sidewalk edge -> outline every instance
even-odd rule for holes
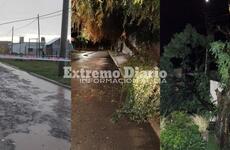
[[[118,69],[120,71],[122,78],[124,78],[124,74],[121,68],[116,60],[113,55],[111,51],[109,50],[108,49],[108,53],[110,57],[111,58]]]
[[[45,77],[32,72],[26,72],[29,73],[31,75],[36,77],[47,81],[57,85],[65,88],[71,90],[71,86],[70,86],[63,84],[51,79]]]

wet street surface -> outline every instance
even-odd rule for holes
[[[23,71],[18,70],[0,63],[0,150],[69,150],[70,146],[71,102],[71,91],[35,77]]]
[[[93,83],[80,83],[80,79],[72,79],[72,146],[72,150],[160,150],[159,139],[153,130],[148,123],[138,124],[134,122],[131,122],[126,119],[122,119],[115,123],[112,122],[111,119],[114,113],[122,102],[121,98],[121,85],[114,83],[103,83],[99,84]],[[107,52],[82,52],[75,54],[72,63],[72,69],[75,70],[82,69],[80,68],[95,70],[116,70],[116,66],[112,61]]]

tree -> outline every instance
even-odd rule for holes
[[[198,33],[191,25],[187,25],[183,32],[175,34],[169,44],[164,48],[164,52],[163,56],[161,60],[161,69],[168,71],[167,83],[161,83],[161,114],[166,115],[174,111],[187,111],[191,113],[204,113],[215,109],[215,105],[210,101],[209,84],[209,77],[205,73],[205,60],[206,48],[208,48],[210,39]],[[178,68],[182,71],[179,74],[180,77],[176,77],[179,76],[174,74],[174,69]]]
[[[115,43],[118,38],[123,38],[124,42],[135,54],[139,54],[138,48],[131,43],[128,38],[131,34],[135,33],[139,33],[137,37],[140,41],[145,35],[145,40],[141,40],[147,44],[149,40],[153,40],[155,35],[156,35],[158,41],[159,41],[160,11],[160,0],[108,0],[104,1],[100,0],[73,0],[72,3],[73,8],[72,23],[73,30],[78,31],[85,38],[94,42],[100,42],[104,40],[107,40],[111,42],[111,44]]]
[[[85,33],[88,38],[97,41],[101,40],[105,35],[104,26],[109,18],[111,14],[116,13],[121,15],[120,19],[124,27],[130,24],[134,24],[134,23],[139,25],[145,21],[148,26],[153,31],[155,29],[159,29],[160,23],[159,17],[160,15],[160,1],[158,0],[108,0],[104,1],[100,0],[87,0],[89,1],[81,0],[72,0],[73,12],[73,25],[84,33]]]
[[[230,149],[230,142],[229,144],[230,138],[230,89],[230,42],[228,41],[224,42],[220,41],[218,41],[211,43],[211,45],[210,52],[215,56],[217,65],[218,65],[218,72],[221,80],[220,80],[222,85],[223,91],[216,91],[218,96],[218,104],[217,119],[218,117],[217,124],[217,137],[218,135],[221,150],[227,148],[225,149]]]

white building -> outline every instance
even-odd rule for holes
[[[29,42],[24,42],[24,38],[22,36],[19,43],[14,43],[13,45],[13,49],[12,54],[26,55],[35,56],[42,56],[43,52],[45,56],[51,56],[58,57],[60,54],[60,38],[56,38],[46,43],[44,38],[41,39],[40,48],[39,50],[39,42],[37,42],[37,39],[30,39]],[[66,56],[68,57],[71,50],[73,50],[73,48],[72,44],[68,41],[67,45]]]
[[[40,44],[40,50],[39,47],[39,43],[37,39],[30,39],[29,42],[24,42],[24,37],[20,37],[19,43],[13,43],[12,55],[13,54],[28,55],[37,56],[41,56],[45,49],[45,38],[42,38]]]
[[[33,55],[38,56],[42,54],[42,50],[44,50],[44,44],[41,44],[40,48],[40,52],[39,49],[39,44],[36,42],[25,42],[23,43],[14,43],[13,45],[13,49],[12,53],[15,54],[31,55]]]

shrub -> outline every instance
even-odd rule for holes
[[[150,118],[157,117],[159,116],[160,96],[160,79],[157,74],[157,76],[146,76],[144,71],[140,71],[135,74],[135,75],[131,84],[126,85],[125,90],[127,93],[126,99],[122,109],[118,110],[117,113],[119,119],[122,116],[126,116],[130,119],[134,121],[140,122],[144,122]],[[158,68],[156,68],[157,70],[158,72]]]
[[[168,119],[168,121],[164,129],[161,133],[161,150],[205,150],[206,148],[206,143],[201,136],[198,129],[198,126],[193,123],[191,118],[184,113],[182,112],[174,112]]]
[[[208,127],[209,123],[207,119],[203,117],[198,115],[194,115],[192,118],[192,119],[195,125],[196,124],[199,128],[199,132],[204,133],[206,132]]]

